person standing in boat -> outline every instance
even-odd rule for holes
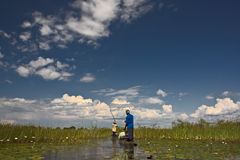
[[[112,124],[112,136],[117,136],[117,127],[118,127],[116,122],[115,120]]]
[[[125,125],[125,129],[124,127],[125,131],[127,128],[127,141],[133,141],[133,137],[134,125],[134,117],[131,113],[130,115],[130,110],[128,109],[127,108],[126,113],[127,117],[126,115]]]

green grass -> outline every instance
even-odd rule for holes
[[[65,129],[55,128],[51,128],[36,126],[13,125],[8,124],[0,124],[0,143],[34,143],[38,142],[59,143],[80,143],[85,140],[97,138],[103,138],[108,137],[112,134],[110,129],[102,128],[81,128],[77,129],[73,128]]]
[[[195,123],[193,124],[191,123],[178,121],[178,123],[173,124],[173,127],[168,129],[160,128],[147,128],[143,127],[135,129],[135,138],[140,139],[165,139],[182,140],[186,139],[187,140],[209,140],[218,141],[222,140],[229,141],[236,141],[240,142],[240,122],[225,122],[221,121],[215,124],[210,124],[203,120],[200,120],[199,123]]]

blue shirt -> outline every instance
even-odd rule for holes
[[[134,128],[134,116],[130,114],[129,113],[126,117],[125,123],[126,123],[127,128]]]

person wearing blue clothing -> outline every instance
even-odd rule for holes
[[[130,110],[126,110],[126,116],[127,114],[125,122],[125,129],[124,127],[125,131],[127,128],[127,141],[133,141],[133,137],[134,125],[134,117],[131,113],[130,115]]]

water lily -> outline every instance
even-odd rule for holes
[[[69,137],[66,137],[67,140]]]
[[[16,137],[13,139],[18,140],[18,138]]]
[[[27,138],[27,136],[24,136],[24,138]]]
[[[32,136],[33,139],[36,139],[34,138],[36,137]]]

